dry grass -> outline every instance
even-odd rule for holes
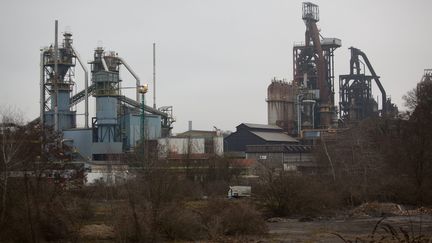
[[[114,230],[112,226],[108,226],[104,224],[94,224],[90,225],[86,225],[81,228],[79,234],[81,239],[87,239],[108,240],[113,239],[115,238],[115,234]]]

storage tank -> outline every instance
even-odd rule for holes
[[[120,63],[115,53],[106,54],[102,47],[97,47],[94,53],[94,60],[90,62],[91,66],[92,80],[95,89],[93,95],[96,100],[96,117],[92,118],[93,136],[93,142],[92,146],[93,160],[107,160],[113,157],[111,155],[119,155],[122,151],[122,146],[121,135],[118,118],[118,97],[121,96],[120,91],[120,84],[121,80],[119,74],[119,67]]]
[[[172,158],[180,158],[183,156],[194,155],[201,154],[201,155],[205,153],[205,138],[186,138],[172,137],[170,138],[158,138],[158,155],[159,159]]]
[[[277,125],[290,134],[294,133],[296,117],[295,103],[297,90],[297,87],[290,83],[283,80],[279,80],[273,79],[268,87],[267,104],[268,102],[268,125]]]

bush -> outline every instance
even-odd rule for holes
[[[71,201],[65,193],[61,193],[56,186],[44,181],[37,182],[33,177],[27,180],[20,178],[14,178],[10,183],[8,195],[9,202],[7,206],[7,211],[5,216],[6,222],[1,228],[0,233],[0,238],[2,242],[20,242],[43,241],[60,241],[75,237],[77,216],[76,211],[71,209]]]
[[[172,240],[196,240],[201,239],[205,236],[205,232],[204,228],[200,222],[199,215],[179,205],[172,205],[163,209],[158,218],[158,230],[163,236],[165,238]]]
[[[138,209],[134,212],[129,205],[124,204],[116,207],[113,213],[113,224],[117,242],[151,242],[150,238],[156,239],[157,232],[152,232],[151,228],[150,215],[145,211]]]
[[[243,203],[237,203],[233,204],[225,210],[222,215],[222,220],[224,228],[224,233],[227,235],[261,235],[267,233],[267,228],[264,221],[261,216],[251,205]]]
[[[228,187],[229,187],[229,183],[225,181],[219,180],[218,181],[214,181],[208,182],[203,186],[205,195],[209,197],[223,197],[227,195]]]
[[[318,178],[303,176],[282,172],[277,175],[273,174],[264,179],[257,187],[255,191],[255,195],[259,206],[265,210],[270,216],[287,216],[291,215],[314,216],[341,205],[340,196],[337,190],[331,188],[330,186],[320,182]]]
[[[215,200],[209,201],[206,207],[201,210],[201,216],[203,224],[206,228],[207,234],[210,239],[214,239],[224,235],[261,235],[267,233],[267,228],[265,223],[259,212],[252,206],[245,201],[231,201],[216,199]]]

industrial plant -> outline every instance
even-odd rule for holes
[[[83,62],[73,45],[72,34],[65,31],[63,41],[60,46],[57,38],[58,25],[56,20],[55,27],[55,45],[41,49],[40,74],[40,122],[43,128],[50,127],[63,134],[63,139],[67,145],[74,147],[87,161],[98,161],[117,160],[122,153],[133,151],[141,141],[170,136],[174,119],[172,115],[172,106],[165,106],[158,109],[145,105],[145,94],[147,90],[147,84],[142,84],[138,76],[122,57],[113,51],[107,52],[101,47],[97,47],[94,51],[94,58],[90,63],[90,74],[87,68],[87,64]],[[136,97],[128,97],[122,94],[122,80],[119,73],[122,66],[136,79],[136,86],[131,88],[136,89]],[[77,60],[85,74],[85,86],[84,90],[75,91],[74,75]],[[77,128],[77,111],[72,108],[81,101],[85,101],[84,122],[84,127]],[[89,117],[89,97],[94,97],[96,105],[96,115]]]
[[[77,158],[95,169],[105,165],[119,164],[127,167],[127,162],[121,162],[124,155],[135,152],[145,155],[141,159],[148,158],[148,154],[156,155],[158,160],[174,160],[185,159],[203,162],[214,156],[258,161],[278,169],[296,171],[313,171],[315,164],[312,154],[313,148],[319,138],[369,117],[392,116],[397,115],[397,109],[388,97],[385,89],[366,54],[358,48],[350,47],[351,54],[349,74],[339,76],[339,104],[336,100],[334,61],[336,50],[342,46],[342,41],[337,38],[324,37],[316,24],[320,21],[319,6],[306,1],[302,5],[302,18],[306,28],[304,41],[295,43],[293,47],[292,81],[273,79],[267,89],[268,124],[255,124],[244,122],[237,126],[237,131],[224,136],[220,130],[212,131],[193,130],[191,120],[189,130],[176,136],[171,133],[175,121],[173,114],[173,106],[156,107],[156,99],[153,100],[153,107],[146,105],[145,96],[148,90],[147,84],[143,84],[138,76],[121,55],[112,51],[106,51],[101,45],[95,48],[92,62],[84,63],[73,44],[72,33],[64,32],[63,41],[59,43],[57,21],[55,23],[55,44],[40,50],[40,124],[43,129],[51,128],[62,135],[62,143],[71,148],[78,154]],[[77,90],[75,83],[75,69],[78,63],[85,75],[84,90]],[[126,69],[135,80],[135,87],[123,87],[119,69]],[[84,103],[83,127],[78,127],[76,106],[80,101]],[[89,114],[89,98],[95,99],[97,113]],[[376,101],[371,91],[374,83],[380,91],[380,99]],[[136,94],[133,98],[124,95],[123,89],[134,89]],[[155,70],[153,66],[153,77],[155,83]],[[153,61],[155,67],[155,55]]]
[[[302,5],[302,18],[306,27],[304,42],[294,43],[293,52],[293,78],[291,82],[273,79],[269,86],[267,99],[268,107],[268,124],[282,127],[288,134],[302,138],[308,138],[319,137],[320,132],[343,127],[345,123],[357,121],[374,116],[384,116],[394,113],[395,108],[391,103],[380,80],[365,53],[351,46],[350,74],[339,76],[339,107],[335,104],[334,63],[335,51],[342,46],[342,41],[337,38],[322,37],[316,23],[320,20],[318,5],[305,1]],[[380,110],[377,102],[372,94],[372,80],[378,85],[381,95]],[[367,69],[371,75],[366,74]]]
[[[308,1],[299,5],[297,19],[291,20],[282,6],[294,5],[285,1],[233,3],[234,12],[219,1],[178,1],[158,2],[138,1],[125,4],[71,4],[66,8],[61,4],[32,4],[73,20],[84,32],[59,31],[59,22],[48,15],[32,9],[33,14],[53,23],[53,38],[42,35],[43,39],[27,39],[51,24],[45,24],[30,32],[11,27],[6,39],[15,39],[12,32],[20,32],[25,49],[18,41],[4,55],[5,83],[3,91],[15,95],[33,91],[40,105],[28,123],[16,108],[0,108],[0,242],[338,242],[364,242],[432,242],[432,69],[425,69],[421,81],[402,97],[408,110],[400,112],[391,99],[389,83],[410,78],[404,75],[417,68],[419,61],[410,63],[400,62],[400,54],[413,53],[426,62],[432,37],[423,33],[416,43],[423,41],[421,48],[401,48],[408,35],[379,39],[385,46],[378,46],[379,50],[398,50],[398,59],[379,61],[367,48],[362,46],[361,26],[349,22],[357,47],[351,46],[347,32],[326,37],[326,29],[318,26],[321,20],[319,6]],[[366,8],[373,8],[381,18],[384,9],[392,27],[398,26],[393,18],[406,10],[390,11],[410,3],[380,4],[371,1]],[[359,5],[340,8],[340,3],[332,3],[334,27],[349,26],[339,14],[359,10]],[[134,46],[80,45],[105,30],[109,40]],[[160,40],[162,62],[156,91],[156,43],[137,37],[144,34]],[[276,60],[293,60],[281,68],[289,73],[289,77],[272,78],[278,67]],[[30,80],[40,87],[16,90],[10,87],[23,83],[12,80]],[[422,14],[415,23],[405,19],[399,23],[417,24],[417,30],[427,30]],[[74,18],[79,5],[90,13],[88,18]],[[268,28],[278,21],[291,28],[282,34],[280,26]],[[305,39],[286,42],[296,32]],[[30,15],[26,11],[21,24],[27,25]],[[212,125],[207,130],[197,128],[204,122]],[[101,11],[112,18],[94,18]],[[12,1],[7,5],[23,10],[20,5]],[[20,103],[35,97],[17,97]],[[412,16],[419,15],[418,6],[414,6]],[[178,129],[187,120],[189,128]],[[34,68],[24,67],[29,59]],[[390,61],[405,69],[402,73]],[[87,46],[87,54],[80,51],[82,46]],[[37,56],[32,61],[28,49]],[[356,23],[367,24],[364,17]],[[131,9],[132,4],[144,8]],[[385,32],[381,26],[374,31]]]

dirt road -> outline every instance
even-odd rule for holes
[[[355,239],[356,236],[366,237],[371,234],[376,224],[382,218],[372,217],[365,218],[329,219],[315,220],[308,222],[301,222],[297,219],[282,219],[277,222],[268,223],[271,242],[344,242],[332,233],[338,233],[346,239]],[[391,236],[385,233],[383,227],[387,224],[391,225],[402,238],[403,234],[400,229],[401,228],[411,236],[426,235],[432,238],[432,216],[428,215],[418,215],[416,216],[396,216],[385,218],[381,223],[377,231],[376,238],[379,238],[377,234]]]

